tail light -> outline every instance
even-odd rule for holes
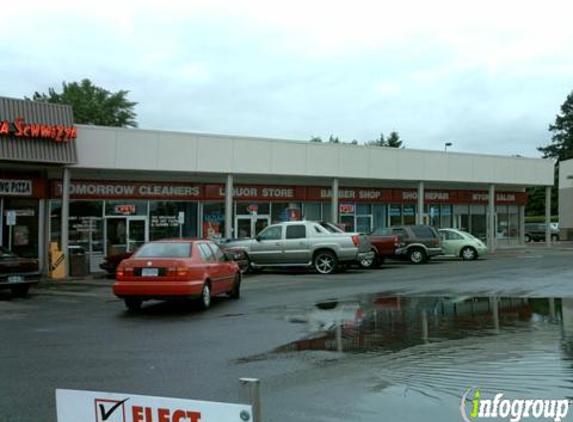
[[[181,265],[176,266],[178,267],[169,267],[168,270],[169,273],[174,275],[178,277],[188,277],[189,275],[189,268]]]
[[[399,238],[400,237],[396,236],[394,238],[394,243],[395,247],[401,246],[400,245]]]
[[[357,246],[360,244],[360,239],[358,235],[353,235],[352,238],[353,243],[356,247]]]
[[[439,238],[435,238],[434,241],[434,245],[438,246],[440,245],[440,241]]]
[[[133,268],[131,267],[121,267],[121,266],[117,268],[116,273],[116,278],[118,279],[122,278],[130,273],[133,273]]]

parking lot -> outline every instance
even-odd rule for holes
[[[535,243],[527,248],[501,251],[486,259],[469,262],[437,258],[424,266],[392,261],[375,270],[354,269],[324,277],[306,270],[270,271],[244,277],[242,299],[236,302],[224,297],[214,300],[212,308],[205,312],[189,302],[170,303],[148,302],[139,313],[129,313],[110,291],[112,281],[101,277],[45,283],[33,289],[25,299],[12,299],[9,293],[0,292],[0,360],[0,420],[13,421],[35,420],[55,421],[55,388],[67,388],[235,402],[239,400],[238,378],[247,376],[262,379],[263,421],[384,421],[388,411],[400,416],[399,420],[416,420],[423,411],[427,420],[459,420],[460,397],[465,389],[495,378],[497,387],[523,394],[528,388],[561,395],[561,386],[573,381],[573,374],[565,363],[571,359],[566,310],[573,295],[573,246],[565,244],[550,248]],[[447,359],[447,367],[434,364]]]

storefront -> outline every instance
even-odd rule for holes
[[[132,251],[146,241],[182,237],[252,237],[271,223],[301,219],[331,221],[350,231],[368,232],[377,227],[420,223],[464,229],[487,241],[492,250],[499,246],[523,243],[525,188],[535,186],[552,187],[554,167],[550,160],[348,145],[322,144],[282,140],[73,125],[71,107],[0,98],[0,216],[0,242],[27,256],[37,256],[46,270],[48,244],[56,241],[67,259],[70,247],[85,249],[90,271],[97,271],[104,255]]]
[[[46,229],[47,201],[49,196],[47,174],[48,169],[59,174],[63,167],[77,162],[75,142],[77,131],[73,124],[73,117],[71,107],[0,97],[0,245],[21,256],[38,259],[42,269],[46,270],[47,262],[48,238]]]

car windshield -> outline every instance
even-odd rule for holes
[[[191,256],[191,242],[154,242],[143,245],[134,255],[134,258],[149,258],[153,257],[172,258],[187,258]]]
[[[9,250],[5,248],[0,246],[0,259],[6,259],[17,258],[18,256]]]

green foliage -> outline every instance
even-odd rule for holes
[[[527,189],[527,203],[525,208],[525,212],[527,217],[534,216],[541,216],[544,222],[545,208],[545,187],[536,187]],[[558,189],[552,188],[551,211],[552,215],[557,215],[558,211]]]
[[[75,123],[106,126],[125,127],[137,127],[136,116],[134,108],[137,103],[128,101],[127,97],[128,91],[122,90],[114,93],[100,87],[93,85],[89,79],[83,79],[80,83],[74,82],[68,83],[62,82],[62,92],[58,93],[54,88],[49,88],[48,94],[35,92],[31,100],[36,101],[71,105],[73,109],[74,119]]]
[[[542,152],[544,158],[555,158],[558,162],[561,161],[573,158],[573,91],[567,97],[566,101],[561,106],[561,114],[558,114],[555,119],[555,123],[549,126],[549,131],[553,133],[550,144],[544,147],[538,147],[537,149]]]
[[[403,142],[400,138],[399,134],[397,132],[393,131],[394,132],[391,132],[386,141],[386,146],[394,148],[401,148],[403,143]]]
[[[328,142],[330,143],[334,143],[339,144],[340,142],[340,141],[338,137],[334,137],[333,135],[330,135]]]
[[[310,142],[317,142],[321,143],[323,142],[321,138],[322,137],[318,137],[312,136],[310,140]]]

